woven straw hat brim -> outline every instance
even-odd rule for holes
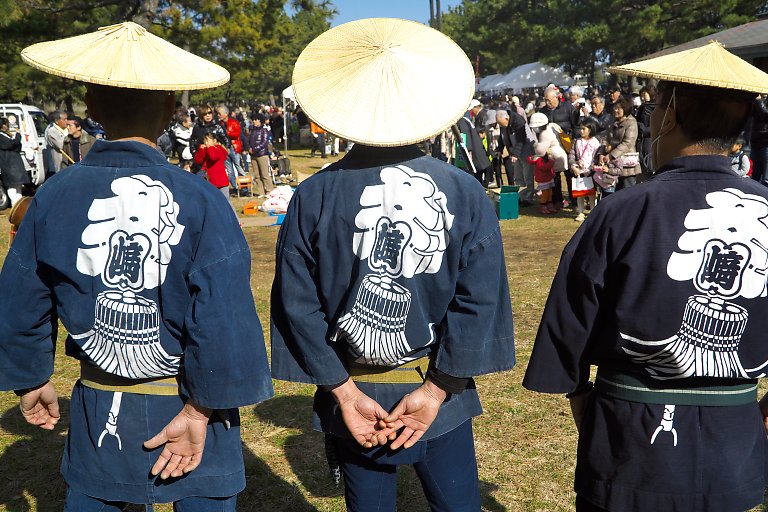
[[[468,57],[454,41],[439,32],[416,22],[386,18],[372,18],[342,24],[320,35],[307,46],[297,60],[293,74],[293,87],[297,101],[308,117],[327,131],[351,141],[371,146],[392,147],[420,142],[446,130],[465,113],[474,94],[474,73]]]
[[[220,66],[184,50],[154,35],[132,21],[101,28],[95,32],[59,40],[38,43],[25,48],[21,53],[22,60],[31,66],[54,75],[90,83],[116,87],[153,90],[187,90],[213,88],[227,83],[230,77],[229,72]]]
[[[729,52],[719,42],[713,41],[704,46],[634,63],[608,68],[608,72],[662,80],[687,83],[704,86],[760,93],[768,93],[768,74]]]

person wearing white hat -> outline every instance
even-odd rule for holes
[[[346,504],[349,511],[395,511],[398,464],[413,464],[433,510],[479,511],[481,504],[471,419],[482,411],[472,377],[511,368],[515,364],[513,323],[499,222],[482,186],[469,174],[423,153],[416,144],[448,129],[463,115],[475,91],[472,67],[464,52],[443,34],[415,22],[378,18],[346,23],[320,35],[303,50],[294,69],[293,86],[298,104],[320,127],[356,143],[346,157],[299,184],[279,233],[271,307],[272,370],[274,378],[315,384],[313,427],[326,433],[326,442],[344,478]],[[433,107],[433,83],[441,84],[441,109]]]
[[[250,254],[246,240],[226,199],[211,184],[166,162],[153,143],[172,117],[176,89],[212,88],[228,81],[227,70],[175,47],[130,21],[60,41],[39,43],[22,50],[23,61],[47,72],[87,83],[86,103],[94,119],[103,124],[109,141],[97,140],[82,161],[54,175],[36,192],[0,273],[0,287],[15,293],[0,295],[0,389],[17,391],[25,421],[51,431],[60,419],[57,394],[51,380],[59,319],[67,331],[66,353],[80,360],[81,374],[71,394],[69,430],[61,470],[67,485],[66,512],[117,511],[130,504],[174,503],[175,511],[235,511],[236,495],[245,488],[245,478],[237,408],[269,398],[273,394],[264,343],[249,284]]]
[[[768,75],[713,42],[700,48],[609,69],[613,73],[660,79],[658,105],[650,117],[654,178],[603,199],[565,248],[546,306],[523,383],[528,389],[550,393],[567,393],[579,435],[575,479],[576,511],[666,511],[743,512],[763,502],[768,451],[768,397],[757,401],[757,379],[768,374],[768,309],[766,272],[768,268],[768,189],[732,171],[728,152],[745,125],[756,93],[768,91]],[[598,366],[594,386],[590,382],[590,366]]]

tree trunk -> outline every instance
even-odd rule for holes
[[[147,29],[152,25],[156,17],[159,4],[159,0],[140,0],[140,5],[138,6],[136,14],[132,17],[132,21]]]
[[[181,96],[180,101],[184,107],[189,108],[189,97],[190,93],[189,90],[183,90]],[[189,40],[185,38],[182,48],[186,51],[190,51],[190,46],[188,41]],[[189,10],[185,9],[185,17],[189,18],[188,17],[188,11]]]
[[[434,0],[430,0],[429,2],[430,6],[430,12],[429,25],[430,27],[435,28],[436,24],[434,10]]]
[[[64,98],[65,110],[67,112],[73,112],[73,101],[71,87],[71,83],[66,80],[62,79],[63,89],[65,94]]]

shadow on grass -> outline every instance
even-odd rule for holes
[[[301,431],[301,433],[288,436],[285,440],[283,447],[286,458],[293,472],[312,496],[321,497],[337,497],[343,495],[343,487],[336,488],[332,483],[324,451],[324,438],[322,433],[312,431],[311,426],[312,404],[313,399],[309,396],[292,395],[273,398],[254,407],[256,416],[277,426]]]
[[[313,400],[311,396],[293,395],[277,397],[254,407],[254,412],[260,419],[285,428],[300,430],[301,433],[290,436],[285,440],[284,447],[285,456],[293,472],[312,496],[320,497],[336,497],[343,496],[343,484],[338,488],[333,486],[325,456],[323,434],[311,430],[312,404]],[[421,485],[415,472],[409,467],[405,471],[401,471],[398,478],[398,509],[407,510],[428,510],[429,508],[421,490]],[[480,487],[483,511],[492,512],[507,512],[506,508],[491,495],[498,487],[491,483],[480,480]]]
[[[69,422],[69,399],[59,397],[61,420],[54,431],[44,430],[26,423],[16,405],[5,411],[0,418],[0,427],[15,440],[4,448],[0,458],[0,509],[10,512],[27,512],[34,509],[33,505],[35,501],[37,512],[58,512],[62,510],[66,491],[66,486],[59,472],[60,464],[66,437],[66,427]]]
[[[237,510],[243,512],[257,510],[303,512],[317,512],[316,508],[309,503],[303,495],[300,489],[286,481],[274,473],[268,465],[243,445],[243,452],[246,471],[246,488],[238,497],[238,503]]]
[[[66,485],[59,471],[66,438],[66,429],[69,424],[69,399],[58,397],[62,418],[54,431],[46,431],[25,422],[17,406],[11,407],[0,416],[0,427],[7,438],[13,438],[13,442],[4,447],[0,456],[0,510],[10,512],[59,512],[63,509],[66,493]],[[244,456],[247,483],[246,488],[238,497],[238,511],[264,510],[306,512],[316,512],[315,508],[308,503],[299,490],[275,474],[265,462],[244,446]],[[144,511],[143,506],[130,505],[125,509],[133,512]]]

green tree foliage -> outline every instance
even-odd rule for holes
[[[329,18],[336,13],[332,3],[326,0],[26,0],[22,1],[0,0],[0,12],[4,13],[0,26],[5,44],[0,47],[0,101],[52,102],[56,104],[82,98],[85,89],[82,85],[37,71],[22,63],[19,54],[22,48],[35,42],[62,38],[90,32],[100,27],[128,20],[135,21],[177,45],[220,64],[230,71],[232,78],[227,86],[209,91],[193,91],[190,100],[194,102],[225,100],[230,103],[250,101],[257,98],[266,101],[272,94],[277,95],[290,84],[293,64],[306,44],[330,26]],[[291,13],[286,12],[287,2]]]
[[[481,57],[481,75],[506,72],[514,66],[539,60],[552,65],[562,66],[569,74],[594,75],[596,63],[621,64],[662,49],[754,20],[763,0],[666,0],[658,1],[636,0],[463,0],[462,4],[452,10],[443,17],[444,31],[458,42],[471,58]]]

